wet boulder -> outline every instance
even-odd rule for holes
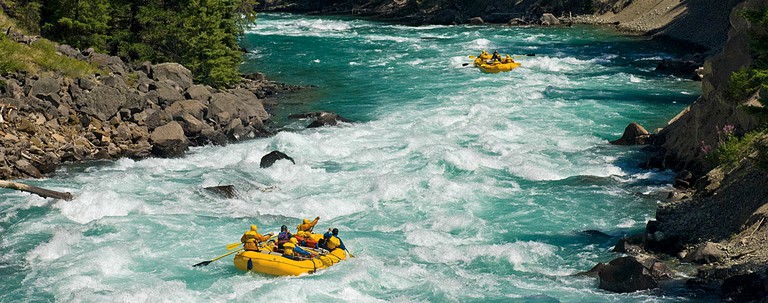
[[[635,122],[631,122],[625,129],[623,134],[621,138],[608,143],[615,145],[640,145],[645,144],[646,141],[650,136],[649,132],[643,127],[639,124]]]
[[[291,162],[295,164],[295,163],[294,159],[284,153],[275,150],[267,154],[261,158],[260,165],[261,168],[267,168],[271,166],[277,161],[282,159],[286,159],[291,161]]]
[[[341,122],[347,123],[351,123],[352,121],[341,116],[335,113],[329,112],[312,112],[308,113],[296,114],[289,115],[288,119],[289,118],[294,119],[298,119],[315,118],[306,128],[315,128],[325,126],[334,126]]]
[[[626,293],[649,289],[657,288],[659,284],[658,281],[670,276],[667,268],[661,262],[649,257],[632,257],[628,256],[615,259],[599,270],[599,288],[605,290],[618,293]]]

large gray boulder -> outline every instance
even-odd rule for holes
[[[161,109],[160,110],[156,110],[151,113],[147,118],[145,123],[149,131],[153,130],[158,127],[166,124],[172,121],[173,117],[166,111]]]
[[[153,145],[152,150],[152,154],[161,157],[178,157],[183,155],[187,151],[189,143],[182,127],[178,122],[174,121],[156,128],[150,133],[150,143]]]
[[[59,81],[53,78],[49,77],[43,77],[32,84],[29,94],[30,97],[35,97],[47,101],[52,102],[54,107],[57,107],[61,101],[61,98],[59,94],[60,88]]]
[[[213,94],[208,110],[208,114],[206,118],[214,121],[220,125],[225,126],[231,123],[230,119],[239,118],[244,123],[250,123],[251,118],[257,118],[262,121],[267,119],[269,115],[264,108],[260,100],[252,93],[246,90],[239,90],[236,94],[228,93],[217,93]]]
[[[193,85],[193,80],[191,71],[180,64],[176,63],[163,63],[152,66],[150,78],[160,82],[169,81],[174,83],[183,89],[186,89]]]
[[[200,101],[196,100],[184,100],[175,102],[165,109],[175,120],[181,117],[186,114],[188,114],[194,117],[199,120],[203,120],[206,108]]]
[[[151,84],[149,88],[151,92],[153,92],[157,99],[157,104],[165,107],[177,101],[185,99],[183,95],[174,87],[168,82],[156,82]]]
[[[207,103],[213,94],[208,90],[208,88],[203,85],[193,85],[186,90],[185,95],[187,99],[199,100],[202,102]]]
[[[126,70],[128,69],[124,62],[119,57],[115,56],[110,56],[105,54],[97,53],[92,53],[90,56],[89,61],[93,64],[102,69],[106,68],[116,74],[125,75],[127,74]]]
[[[118,89],[106,86],[98,86],[89,92],[84,92],[75,102],[82,112],[83,112],[96,117],[103,121],[107,121],[116,114],[121,107],[126,103],[126,96],[120,93]]]

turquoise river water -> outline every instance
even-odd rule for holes
[[[0,190],[0,302],[319,302],[672,302],[704,300],[673,284],[657,290],[618,295],[597,289],[597,280],[573,275],[618,256],[609,250],[621,236],[642,231],[673,177],[673,173],[637,169],[643,155],[639,147],[612,147],[607,141],[618,138],[627,124],[635,120],[650,129],[660,127],[698,96],[701,84],[652,72],[659,59],[679,56],[678,51],[643,39],[620,36],[604,28],[577,26],[570,28],[533,28],[482,26],[433,26],[411,27],[346,18],[264,14],[240,42],[248,51],[243,71],[260,71],[279,82],[316,86],[283,98],[273,112],[275,125],[285,129],[277,135],[222,147],[193,148],[184,158],[132,160],[62,167],[52,178],[24,182],[76,194],[75,201],[51,201],[20,192]],[[341,237],[355,258],[313,275],[298,277],[272,277],[236,271],[230,256],[200,268],[191,265],[219,256],[254,222],[265,233],[285,224],[294,230],[303,218],[322,217],[316,229],[339,228]],[[466,64],[483,49],[514,54],[536,54],[518,57],[523,66],[509,73],[485,74]],[[333,127],[305,129],[308,121],[286,119],[287,114],[320,110],[336,112],[356,122]],[[205,194],[201,187],[232,183],[240,189],[240,198],[226,199]],[[295,158],[296,164],[281,160],[268,169],[258,168],[261,156],[277,149]],[[600,230],[609,236],[593,236],[584,230]]]

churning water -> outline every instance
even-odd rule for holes
[[[0,302],[190,302],[235,301],[305,302],[310,301],[387,302],[685,302],[682,288],[613,295],[597,288],[596,280],[573,275],[616,257],[610,250],[620,236],[642,231],[672,177],[672,173],[639,170],[640,148],[609,146],[632,120],[652,129],[661,127],[699,94],[699,83],[653,73],[657,60],[675,56],[675,51],[642,39],[622,37],[606,29],[582,26],[567,28],[531,28],[484,26],[437,26],[409,27],[347,18],[265,14],[240,42],[248,51],[243,71],[260,71],[279,82],[317,86],[284,98],[273,113],[275,123],[286,129],[275,136],[221,147],[195,148],[183,159],[151,159],[64,167],[51,179],[27,181],[33,185],[74,192],[75,201],[51,201],[23,193],[3,190],[0,206]],[[294,229],[303,218],[321,217],[318,230],[336,226],[354,258],[317,274],[300,277],[272,277],[236,271],[230,256],[199,269],[190,265],[221,255],[254,222],[265,233],[285,224]],[[523,66],[508,73],[485,74],[468,64],[482,49],[525,56],[515,57]],[[336,112],[357,122],[306,130],[307,121],[286,119],[287,114],[320,110]],[[240,198],[225,199],[205,194],[200,187],[232,183],[240,189]],[[281,160],[267,170],[259,168],[260,157],[275,149],[294,157],[296,164]],[[608,236],[591,235],[584,230],[600,230]]]

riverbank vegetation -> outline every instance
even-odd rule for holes
[[[97,68],[84,61],[56,55],[56,48],[53,42],[46,39],[38,39],[28,44],[24,44],[13,41],[5,35],[0,35],[0,53],[3,54],[0,58],[0,74],[5,74],[20,71],[24,71],[32,73],[56,72],[72,78],[85,76],[97,72]],[[0,26],[5,29],[17,27],[16,23],[8,18],[1,10],[0,13]]]
[[[753,24],[749,37],[749,48],[752,58],[752,64],[737,71],[732,74],[729,85],[729,94],[733,100],[740,102],[749,98],[757,93],[757,106],[750,106],[749,110],[757,117],[761,125],[757,130],[751,131],[741,136],[734,136],[729,134],[727,138],[721,142],[713,154],[714,165],[720,165],[733,166],[741,160],[755,154],[758,163],[763,164],[762,157],[768,153],[765,146],[761,143],[764,138],[768,137],[768,110],[764,107],[768,107],[768,97],[765,92],[768,92],[768,31],[768,7],[760,10],[749,10],[742,12],[746,20]],[[759,167],[766,168],[764,164]]]
[[[237,40],[247,27],[255,21],[255,0],[224,0],[146,1],[124,0],[111,1],[103,0],[84,1],[76,0],[19,0],[2,2],[2,9],[18,21],[18,25],[32,34],[40,34],[44,37],[82,49],[93,48],[97,51],[119,56],[125,61],[176,62],[190,68],[198,82],[220,87],[235,83],[240,80],[239,66],[242,60]],[[17,65],[8,69],[19,69]]]

